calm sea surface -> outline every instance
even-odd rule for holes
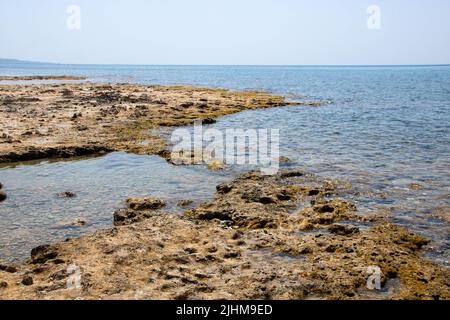
[[[280,128],[281,154],[290,158],[293,165],[326,177],[341,179],[350,182],[360,193],[352,198],[362,212],[389,212],[396,221],[432,239],[434,250],[427,253],[431,258],[444,264],[449,265],[450,225],[440,214],[450,213],[450,66],[359,67],[231,66],[144,66],[20,64],[2,63],[0,67],[0,75],[87,75],[90,81],[129,82],[156,84],[184,84],[244,90],[256,89],[284,95],[291,100],[317,100],[330,102],[322,107],[287,107],[243,112],[221,118],[214,126],[218,128]],[[215,185],[231,177],[243,168],[234,168],[229,172],[212,172],[201,166],[189,167],[176,167],[155,156],[141,156],[122,153],[112,153],[101,157],[59,162],[43,162],[0,167],[0,179],[9,197],[0,207],[0,262],[17,262],[26,258],[31,248],[37,245],[79,235],[103,227],[112,226],[112,211],[122,206],[126,197],[152,194],[169,200],[168,210],[179,213],[175,203],[181,199],[193,199],[196,204],[213,196]],[[89,223],[81,228],[67,226],[65,222],[84,217]],[[67,199],[58,198],[55,194],[62,191],[75,191],[78,197]]]

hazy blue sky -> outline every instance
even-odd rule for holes
[[[0,57],[40,61],[72,63],[177,64],[413,64],[450,64],[450,0],[232,0],[13,0],[0,0]],[[68,15],[65,10],[72,4],[78,5],[81,10],[81,30],[70,30],[66,25]],[[366,10],[373,3],[381,8],[381,30],[369,30],[365,22],[369,17]]]

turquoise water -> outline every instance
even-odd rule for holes
[[[283,95],[292,100],[318,100],[331,102],[323,107],[288,107],[243,112],[221,118],[214,126],[218,128],[280,128],[281,153],[293,161],[292,165],[327,177],[343,179],[351,183],[359,193],[352,197],[362,212],[390,212],[396,221],[432,239],[434,250],[428,254],[434,259],[448,265],[449,255],[449,223],[434,213],[450,213],[450,66],[360,67],[222,66],[88,66],[34,64],[0,65],[0,75],[60,74],[88,76],[91,81],[133,82],[159,84],[185,84],[236,89],[260,89]],[[26,256],[33,245],[83,233],[110,224],[113,209],[121,206],[126,196],[152,194],[175,199],[192,198],[199,202],[211,196],[217,183],[227,178],[225,174],[211,172],[202,167],[176,168],[155,157],[149,157],[114,153],[100,158],[0,169],[0,181],[4,183],[10,199],[0,206],[0,260],[20,260]],[[51,228],[60,220],[80,217],[86,217],[89,222],[86,228]],[[81,193],[75,199],[59,200],[53,193],[67,190]],[[108,167],[116,161],[121,162],[119,167]],[[421,186],[412,189],[412,184]],[[234,172],[245,168],[235,168]]]

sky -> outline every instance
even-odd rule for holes
[[[263,65],[358,65],[423,64],[450,64],[450,0],[196,0],[0,0],[0,57],[34,61],[89,64],[152,64]],[[79,8],[79,15],[74,11],[66,12],[71,4]]]

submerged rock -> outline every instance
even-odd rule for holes
[[[75,218],[77,219],[66,221],[68,220],[60,221],[56,224],[57,229],[58,228],[73,227],[81,227],[86,225],[87,224],[87,220],[83,218]]]
[[[76,196],[76,193],[68,191],[64,191],[66,192],[61,192],[57,194],[58,197],[65,198],[72,198]]]
[[[225,165],[220,161],[218,160],[214,160],[208,163],[208,169],[216,171],[223,170],[225,169]]]
[[[177,206],[181,208],[184,208],[189,206],[194,203],[192,202],[194,201],[186,199],[182,199],[177,202]]]

